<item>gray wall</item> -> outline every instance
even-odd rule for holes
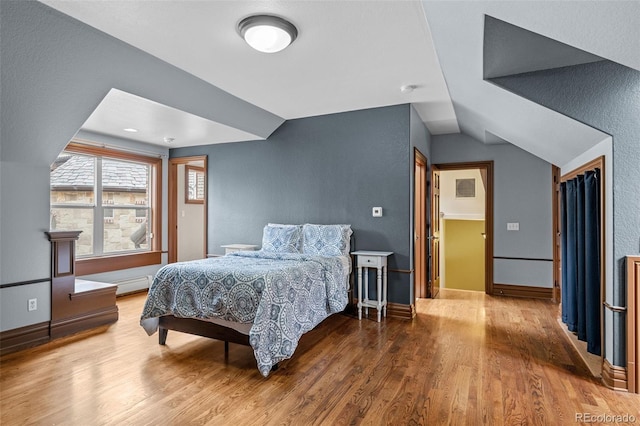
[[[435,164],[494,160],[494,257],[503,257],[507,259],[494,259],[494,283],[532,286],[537,287],[552,287],[553,254],[552,247],[552,173],[550,164],[511,144],[486,145],[464,134],[453,134],[433,137],[431,148],[432,156],[431,162]],[[520,222],[520,231],[506,231],[507,222]],[[515,258],[532,259],[523,261]]]
[[[485,79],[528,72],[598,61],[602,60],[602,58],[558,41],[495,18],[484,15],[483,72]]]
[[[0,61],[2,65],[0,76],[0,108],[2,112],[0,119],[0,286],[33,281],[39,282],[0,290],[2,313],[0,331],[40,322],[41,318],[27,311],[27,300],[34,291],[46,295],[50,284],[50,244],[43,232],[49,229],[49,166],[111,88],[116,88],[207,118],[213,119],[265,137],[283,120],[198,79],[164,62],[35,1],[0,1]],[[11,305],[23,313],[10,321],[4,318]],[[46,306],[49,301],[38,298],[39,306]]]
[[[525,97],[609,134],[613,136],[614,220],[614,264],[613,305],[626,306],[625,295],[624,256],[640,254],[640,192],[637,187],[640,179],[640,72],[609,61],[594,63],[494,79],[495,83]],[[612,358],[613,365],[625,366],[625,335],[624,314],[613,314],[614,345]]]
[[[432,136],[422,121],[416,110],[411,106],[410,113],[410,136],[411,148],[417,148],[422,154],[426,156],[429,163],[430,164]],[[413,171],[413,162],[412,160],[411,170]]]
[[[222,253],[221,245],[235,243],[261,244],[262,230],[266,223],[347,223],[352,225],[355,237],[355,249],[394,251],[389,263],[389,269],[409,269],[411,264],[410,253],[410,221],[412,214],[409,191],[412,168],[410,137],[410,105],[398,105],[287,121],[265,141],[242,142],[176,149],[170,150],[171,157],[208,155],[208,227],[209,252]],[[405,273],[389,272],[389,301],[410,304],[410,275]],[[383,206],[383,217],[374,219],[370,210],[375,206]]]
[[[431,158],[431,143],[432,137],[415,109],[411,106],[410,119],[411,166],[410,174],[411,178],[410,193],[411,206],[414,207],[414,193],[415,183],[413,166],[415,162],[415,155],[414,148],[417,148],[427,159],[428,174],[430,170]],[[414,253],[414,218],[412,213],[410,219],[409,235],[411,251],[412,255]],[[413,303],[415,297],[414,293],[415,285],[412,285],[410,291],[410,299]],[[430,213],[430,198],[427,193],[427,206],[426,211]],[[410,260],[411,270],[414,271],[414,259],[413,255]],[[427,275],[429,277],[430,263],[427,258]],[[430,216],[427,212],[427,223],[430,223]],[[414,277],[412,272],[411,282],[414,283]]]

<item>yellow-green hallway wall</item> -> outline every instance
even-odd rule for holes
[[[444,275],[445,279],[443,287],[453,289],[485,291],[485,265],[484,260],[485,240],[482,235],[485,231],[485,220],[471,220],[443,219],[444,248]]]

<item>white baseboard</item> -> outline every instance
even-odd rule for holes
[[[113,282],[118,285],[118,287],[115,295],[121,295],[148,289],[153,278],[150,274],[146,276],[144,276]]]

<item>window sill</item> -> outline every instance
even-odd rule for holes
[[[161,264],[161,251],[152,251],[148,252],[122,255],[108,256],[84,259],[77,259],[75,267],[75,275],[80,276],[99,273],[145,266]]]

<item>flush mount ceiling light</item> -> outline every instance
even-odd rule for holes
[[[274,53],[282,50],[292,43],[296,38],[298,33],[296,27],[289,22],[279,17],[270,15],[253,15],[241,20],[238,25],[238,31],[242,38],[253,48],[261,52],[268,53]]]

